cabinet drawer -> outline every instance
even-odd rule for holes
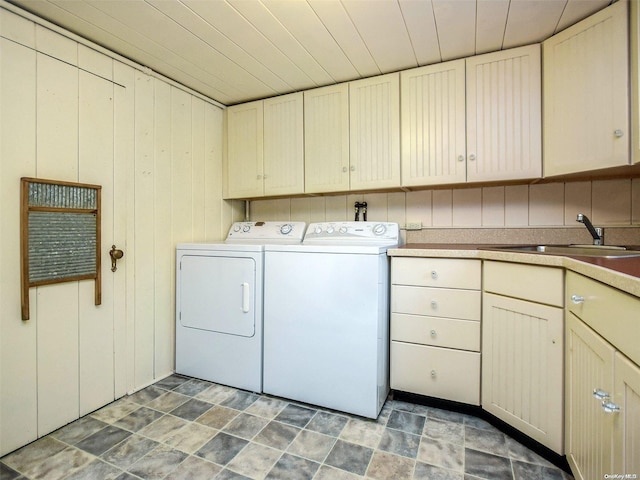
[[[391,345],[391,388],[397,390],[408,392],[476,405],[480,404],[480,353],[471,352],[397,342],[393,341]]]
[[[463,350],[480,351],[480,322],[476,321],[460,320],[427,316],[392,313],[391,318],[391,340],[442,347],[454,348]]]
[[[481,264],[480,260],[434,258],[395,257],[392,259],[391,278],[392,284],[423,286],[429,286],[470,289],[481,289]]]
[[[398,285],[392,285],[391,292],[391,311],[395,313],[402,313],[471,320],[480,320],[481,308],[481,292],[473,290],[463,290],[440,288],[418,287]]]
[[[628,294],[586,277],[572,272],[567,272],[567,308],[633,361],[640,364],[640,308],[640,298]]]
[[[563,286],[564,282],[563,269],[559,268],[490,261],[485,261],[483,270],[485,291],[536,302],[560,307],[564,306],[564,291]]]

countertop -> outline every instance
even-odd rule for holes
[[[640,257],[622,258],[605,258],[578,256],[561,256],[535,252],[530,253],[487,250],[481,249],[487,247],[499,247],[499,245],[455,244],[423,244],[414,243],[387,250],[387,254],[392,257],[430,257],[453,258],[472,258],[484,260],[493,260],[564,268],[594,279],[640,298]]]

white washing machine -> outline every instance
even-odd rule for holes
[[[398,245],[400,227],[395,223],[367,222],[327,222],[310,224],[302,245],[270,245],[265,248],[264,359],[263,389],[265,393],[376,419],[389,391],[389,262],[386,249]]]
[[[224,243],[214,244],[178,244],[176,258],[176,372],[201,379],[256,392],[262,392],[264,248],[266,243],[285,244],[299,244],[302,240],[306,226],[305,222],[239,222],[233,224]]]

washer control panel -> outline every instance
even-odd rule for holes
[[[301,243],[306,229],[306,222],[286,221],[281,222],[275,221],[268,221],[266,222],[235,222],[231,227],[227,236],[226,243],[240,242],[267,243],[271,242],[278,243]]]
[[[399,237],[399,226],[397,223],[385,222],[374,222],[346,221],[344,222],[329,222],[311,223],[308,228],[304,238],[304,243],[322,243],[349,244],[360,243],[364,244],[373,243],[378,243],[391,244],[398,243]]]

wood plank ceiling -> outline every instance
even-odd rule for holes
[[[229,105],[483,53],[539,42],[610,4],[610,0],[10,0],[16,5],[177,81],[225,105]]]

